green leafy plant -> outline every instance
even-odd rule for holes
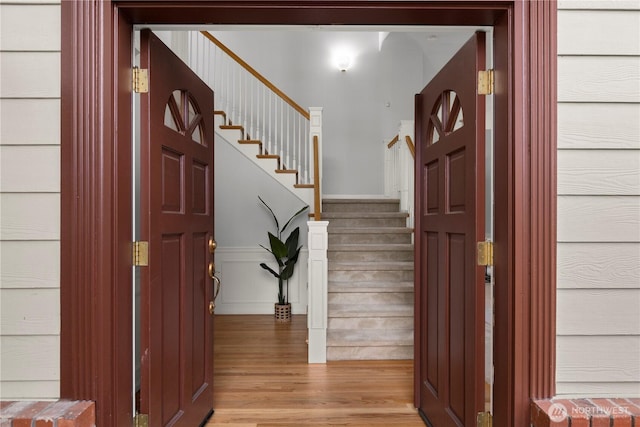
[[[282,237],[285,230],[296,217],[308,208],[306,205],[292,215],[281,229],[278,220],[273,211],[261,197],[258,197],[260,201],[268,210],[271,214],[274,220],[276,229],[276,234],[268,232],[270,248],[260,245],[263,248],[272,254],[278,265],[277,271],[268,266],[265,262],[259,265],[278,279],[278,304],[288,304],[289,287],[288,280],[292,277],[297,260],[302,246],[298,246],[299,234],[299,226],[291,231],[287,238],[283,242]],[[284,285],[285,281],[287,285],[286,294],[284,291]]]

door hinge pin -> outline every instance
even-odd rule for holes
[[[139,413],[135,415],[134,420],[134,427],[148,427],[148,414],[143,414]]]
[[[477,242],[477,262],[478,266],[494,266],[494,259],[493,253],[494,251],[493,242],[489,241]]]
[[[134,241],[132,247],[132,260],[133,266],[148,266],[148,242],[144,241]]]
[[[492,427],[493,423],[492,422],[492,414],[489,412],[479,412],[477,415],[477,427]]]
[[[491,69],[487,70],[483,70],[478,72],[478,95],[489,95],[494,93],[494,70]]]
[[[148,69],[142,69],[138,67],[133,67],[132,84],[132,88],[135,93],[148,93]]]

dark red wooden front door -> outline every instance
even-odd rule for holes
[[[213,394],[213,317],[208,307],[213,298],[213,287],[208,268],[213,256],[209,249],[214,230],[213,203],[213,94],[210,88],[202,81],[149,30],[141,32],[141,65],[149,72],[149,92],[141,95],[141,238],[149,241],[149,267],[143,269],[141,315],[141,412],[149,415],[149,426],[197,426],[212,414]]]
[[[484,408],[484,268],[476,266],[476,243],[484,239],[484,181],[485,97],[477,95],[477,77],[485,62],[485,33],[476,33],[416,97],[416,318],[418,335],[416,339],[416,389],[421,413],[434,427],[475,426],[477,413]]]

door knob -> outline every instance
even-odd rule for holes
[[[217,247],[217,245],[216,241],[212,238],[210,238],[208,244],[208,246],[210,254],[213,254],[215,251]]]

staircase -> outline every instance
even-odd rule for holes
[[[413,268],[413,258],[412,229],[406,227],[407,213],[399,211],[399,199],[323,199],[323,219],[329,220],[328,235],[328,305],[327,360],[413,359]]]
[[[271,176],[286,189],[291,192],[307,205],[313,207],[314,199],[314,185],[301,183],[298,169],[289,168],[282,159],[280,155],[268,153],[264,144],[260,139],[253,139],[248,135],[243,126],[230,124],[224,112],[220,111],[214,111],[214,125],[216,133],[227,141],[235,148],[261,168]]]

